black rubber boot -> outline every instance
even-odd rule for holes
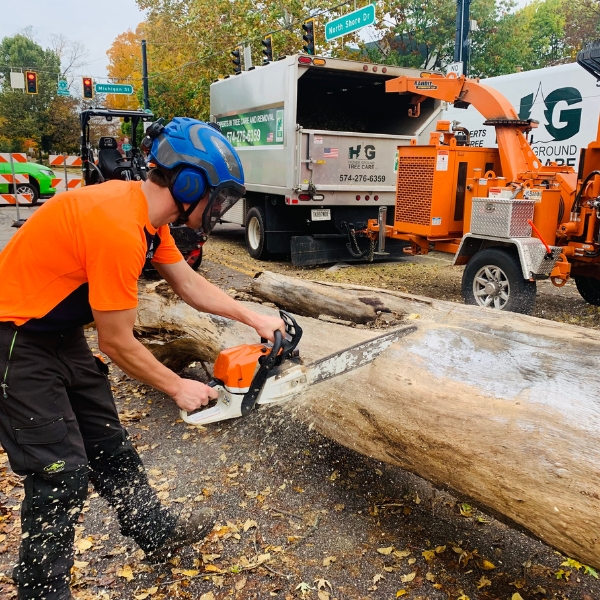
[[[13,578],[18,586],[18,600],[70,600],[70,573],[73,561],[74,526],[77,521],[87,494],[88,481],[87,468],[46,478],[36,474],[27,475],[24,483],[25,493],[21,511],[22,537],[19,555],[19,562],[13,572]]]
[[[151,553],[161,548],[172,535],[175,530],[177,519],[161,504],[149,483],[140,457],[129,441],[122,436],[118,439],[113,439],[87,449],[90,466],[93,469],[89,476],[94,488],[116,510],[122,534],[135,540],[145,553]]]

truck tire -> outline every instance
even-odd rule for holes
[[[462,295],[465,303],[467,304],[526,314],[530,314],[533,309],[536,293],[536,282],[529,281],[524,279],[518,258],[506,250],[498,248],[489,248],[479,252],[469,261],[464,270],[462,282]]]
[[[577,289],[584,300],[588,303],[596,306],[600,306],[600,280],[592,277],[580,276],[576,276],[574,277]]]
[[[264,260],[268,258],[269,254],[266,248],[267,244],[266,223],[266,217],[264,208],[260,207],[253,207],[247,213],[245,227],[245,237],[246,245],[249,255],[255,259]]]

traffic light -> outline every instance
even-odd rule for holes
[[[26,94],[38,94],[37,72],[32,71],[26,71]]]
[[[92,78],[88,77],[83,77],[83,99],[93,99],[94,95],[93,82]]]
[[[308,19],[303,23],[302,28],[304,30],[303,39],[305,42],[303,49],[306,54],[313,55],[315,54],[314,33],[314,18],[310,18],[312,19]]]
[[[233,55],[232,61],[234,65],[234,70],[236,74],[242,73],[241,72],[242,68],[241,67],[241,47],[238,46],[236,49],[231,52],[232,57]]]
[[[263,48],[262,53],[263,51],[263,66],[273,61],[272,37],[273,36],[269,34],[263,38],[262,42]]]

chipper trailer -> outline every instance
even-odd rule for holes
[[[471,147],[468,130],[448,121],[438,121],[437,131],[430,133],[429,145],[398,146],[398,170],[393,225],[386,225],[386,208],[381,206],[379,220],[371,219],[360,235],[369,237],[377,246],[377,253],[384,254],[386,238],[411,242],[404,251],[409,254],[425,254],[431,250],[454,253],[454,265],[465,265],[461,292],[466,303],[528,314],[534,306],[537,280],[549,279],[560,288],[572,277],[582,297],[590,304],[600,306],[600,128],[595,141],[582,150],[578,173],[571,166],[543,165],[528,143],[526,134],[537,125],[537,121],[520,119],[512,105],[497,91],[475,80],[451,75],[445,76],[400,77],[386,82],[387,93],[412,94],[409,116],[418,114],[420,103],[431,98],[453,103],[455,107],[466,107],[471,103],[486,119],[485,124],[495,126],[498,148]],[[600,45],[595,44],[578,53],[577,62],[600,80]]]

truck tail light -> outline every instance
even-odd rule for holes
[[[314,58],[312,61],[313,65],[319,66],[323,66],[327,64],[326,63],[325,59],[319,58]]]
[[[374,201],[378,201],[379,200],[379,196],[377,195],[374,196]]]
[[[358,202],[361,198],[361,197],[360,195],[356,195],[356,199]]]
[[[306,56],[301,56],[298,58],[298,62],[301,64],[312,64],[312,60],[310,57]]]
[[[368,201],[370,200],[370,196],[369,195],[365,195],[365,200]]]
[[[312,196],[312,200],[315,201],[323,201],[325,198],[323,194],[315,194]]]
[[[302,201],[307,201],[311,200],[311,198],[310,194],[299,194],[299,195],[298,199]]]

